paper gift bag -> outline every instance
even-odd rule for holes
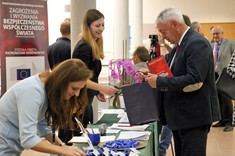
[[[157,96],[155,93],[155,89],[151,88],[151,86],[146,82],[142,82],[144,83],[138,83],[128,86],[123,87],[121,88],[123,93],[124,101],[128,118],[130,123],[130,125],[140,125],[148,123],[159,120],[159,113],[156,100]]]

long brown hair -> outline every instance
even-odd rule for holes
[[[104,15],[99,11],[95,9],[89,9],[85,14],[83,18],[82,29],[82,33],[80,34],[80,38],[82,38],[88,42],[91,45],[92,49],[92,54],[94,59],[97,60],[102,59],[104,58],[103,43],[103,37],[97,38],[96,40],[93,38],[91,33],[89,27],[91,24],[93,22],[101,18],[104,18]]]
[[[82,61],[78,59],[70,59],[63,62],[58,65],[50,72],[45,72],[40,74],[40,77],[45,77],[46,79],[45,84],[45,88],[48,100],[48,108],[46,114],[46,118],[48,122],[52,127],[52,130],[55,130],[59,128],[64,128],[67,126],[73,129],[75,128],[72,119],[73,116],[76,116],[80,120],[82,120],[85,109],[87,105],[87,98],[86,87],[82,88],[78,97],[74,96],[69,99],[71,100],[65,100],[64,95],[68,88],[70,82],[85,81],[91,78],[92,73]]]

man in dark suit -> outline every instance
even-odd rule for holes
[[[219,26],[214,26],[211,30],[211,34],[213,37],[213,43],[211,43],[213,49],[213,53],[215,66],[215,78],[217,79],[221,73],[224,68],[227,67],[234,51],[235,51],[235,42],[234,40],[230,40],[223,38],[223,28]],[[212,126],[213,127],[221,127],[225,126],[226,127],[222,130],[225,131],[225,132],[233,130],[232,124],[233,112],[233,107],[232,100],[226,97],[219,93],[218,92],[218,96],[220,105],[222,119],[219,122]]]
[[[176,156],[206,156],[206,150],[207,136],[212,122],[216,121],[220,119],[219,107],[216,89],[215,86],[214,69],[212,49],[208,41],[204,37],[187,26],[184,22],[181,12],[173,8],[168,8],[161,12],[157,18],[156,23],[157,30],[164,36],[162,37],[173,44],[180,45],[172,49],[166,56],[166,59],[174,76],[172,77],[163,77],[152,74],[145,75],[140,73],[140,77],[145,77],[145,80],[149,83],[152,88],[157,88],[157,90],[161,91],[162,96],[157,98],[161,100],[160,113],[162,124],[167,124],[173,132]]]
[[[48,59],[50,67],[51,70],[55,65],[56,65],[63,61],[71,58],[71,49],[70,32],[70,20],[71,19],[67,18],[61,23],[60,28],[60,30],[62,37],[58,38],[55,43],[54,43],[48,47]]]

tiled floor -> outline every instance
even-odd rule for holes
[[[207,156],[231,156],[235,155],[235,128],[233,131],[229,132],[223,132],[223,127],[219,128],[211,128],[211,130],[208,137],[208,143],[207,152]],[[48,156],[50,155],[36,152],[29,150],[24,152],[23,152],[21,156]],[[169,148],[166,156],[172,156],[171,149]]]

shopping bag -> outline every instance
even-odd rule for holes
[[[235,100],[235,78],[230,77],[227,72],[227,68],[224,68],[222,71],[221,75],[220,75],[216,81],[216,85],[218,92],[227,97],[230,99]]]
[[[156,100],[157,97],[156,93],[156,89],[151,88],[151,86],[147,83],[149,82],[141,82],[143,83],[138,83],[120,88],[122,89],[124,101],[128,119],[129,119],[130,125],[140,125],[149,123],[155,121],[159,121],[159,112]]]

